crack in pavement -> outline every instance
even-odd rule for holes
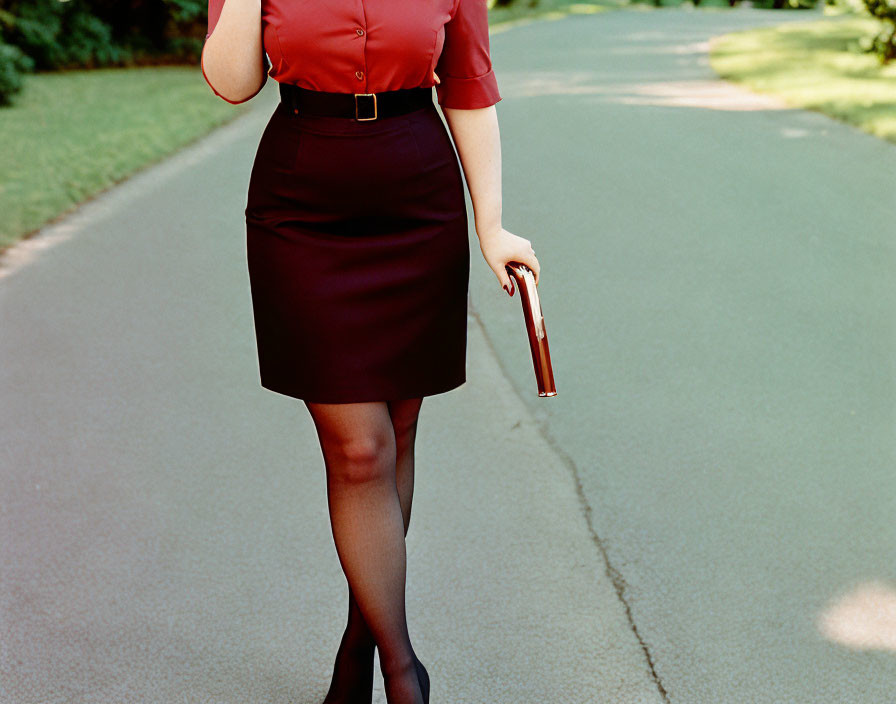
[[[574,481],[577,496],[585,518],[587,527],[592,541],[602,557],[605,568],[605,573],[610,580],[618,598],[624,609],[627,622],[640,647],[645,659],[649,675],[663,701],[670,702],[667,691],[658,675],[650,649],[641,634],[633,617],[630,605],[625,595],[627,583],[621,572],[612,565],[607,551],[593,524],[592,508],[585,495],[579,471],[575,462],[551,434],[544,414],[533,408],[523,399],[518,386],[508,372],[483,321],[473,303],[472,294],[468,300],[470,316],[475,320],[492,355],[493,359],[522,406],[531,412],[538,432],[561,462],[567,467]]]

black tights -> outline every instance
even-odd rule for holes
[[[410,641],[405,608],[406,555],[405,538],[410,520],[414,481],[414,442],[422,398],[392,401],[339,404],[306,403],[316,428],[326,466],[328,507],[335,547],[349,586],[349,607],[348,622],[337,654],[331,686],[324,704],[371,702],[374,646],[378,649],[388,704],[421,704],[423,700],[415,665],[416,657]]]

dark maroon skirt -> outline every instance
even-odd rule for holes
[[[468,224],[461,169],[448,132],[434,104],[407,114],[363,122],[345,118],[296,116],[281,102],[264,128],[252,169],[246,206],[247,256],[261,386],[275,392],[314,402],[340,403],[414,398],[445,392],[466,382],[467,306],[470,259]]]

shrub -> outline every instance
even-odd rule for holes
[[[864,43],[866,49],[876,54],[883,65],[896,58],[896,0],[864,0],[864,5],[871,15],[882,22],[883,26],[880,32],[874,37]]]
[[[34,69],[34,61],[22,52],[18,47],[5,43],[0,34],[0,105],[11,105],[13,96],[22,90],[25,73]]]
[[[71,0],[65,3],[54,0],[8,1],[4,21],[7,42],[16,46],[24,53],[33,59],[36,70],[49,70],[62,68],[85,67],[91,68],[116,62],[121,58],[120,49],[113,44],[110,26],[94,15],[85,0]]]

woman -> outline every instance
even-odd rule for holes
[[[504,264],[514,261],[529,265],[538,281],[539,265],[529,241],[502,228],[500,146],[495,104],[501,99],[490,59],[486,0],[430,0],[426,3],[350,0],[316,3],[281,0],[210,0],[208,32],[201,60],[202,73],[216,95],[233,104],[247,101],[259,92],[270,74],[280,83],[281,98],[262,135],[251,172],[246,211],[247,253],[261,386],[304,401],[315,425],[327,473],[328,507],[335,546],[349,586],[349,619],[338,651],[326,704],[371,702],[375,647],[389,704],[418,704],[429,700],[429,675],[412,648],[405,615],[406,535],[410,518],[414,479],[414,440],[422,398],[454,389],[465,382],[469,241],[461,167],[470,191],[482,255],[510,296],[514,286]],[[433,85],[458,154],[432,100]]]

